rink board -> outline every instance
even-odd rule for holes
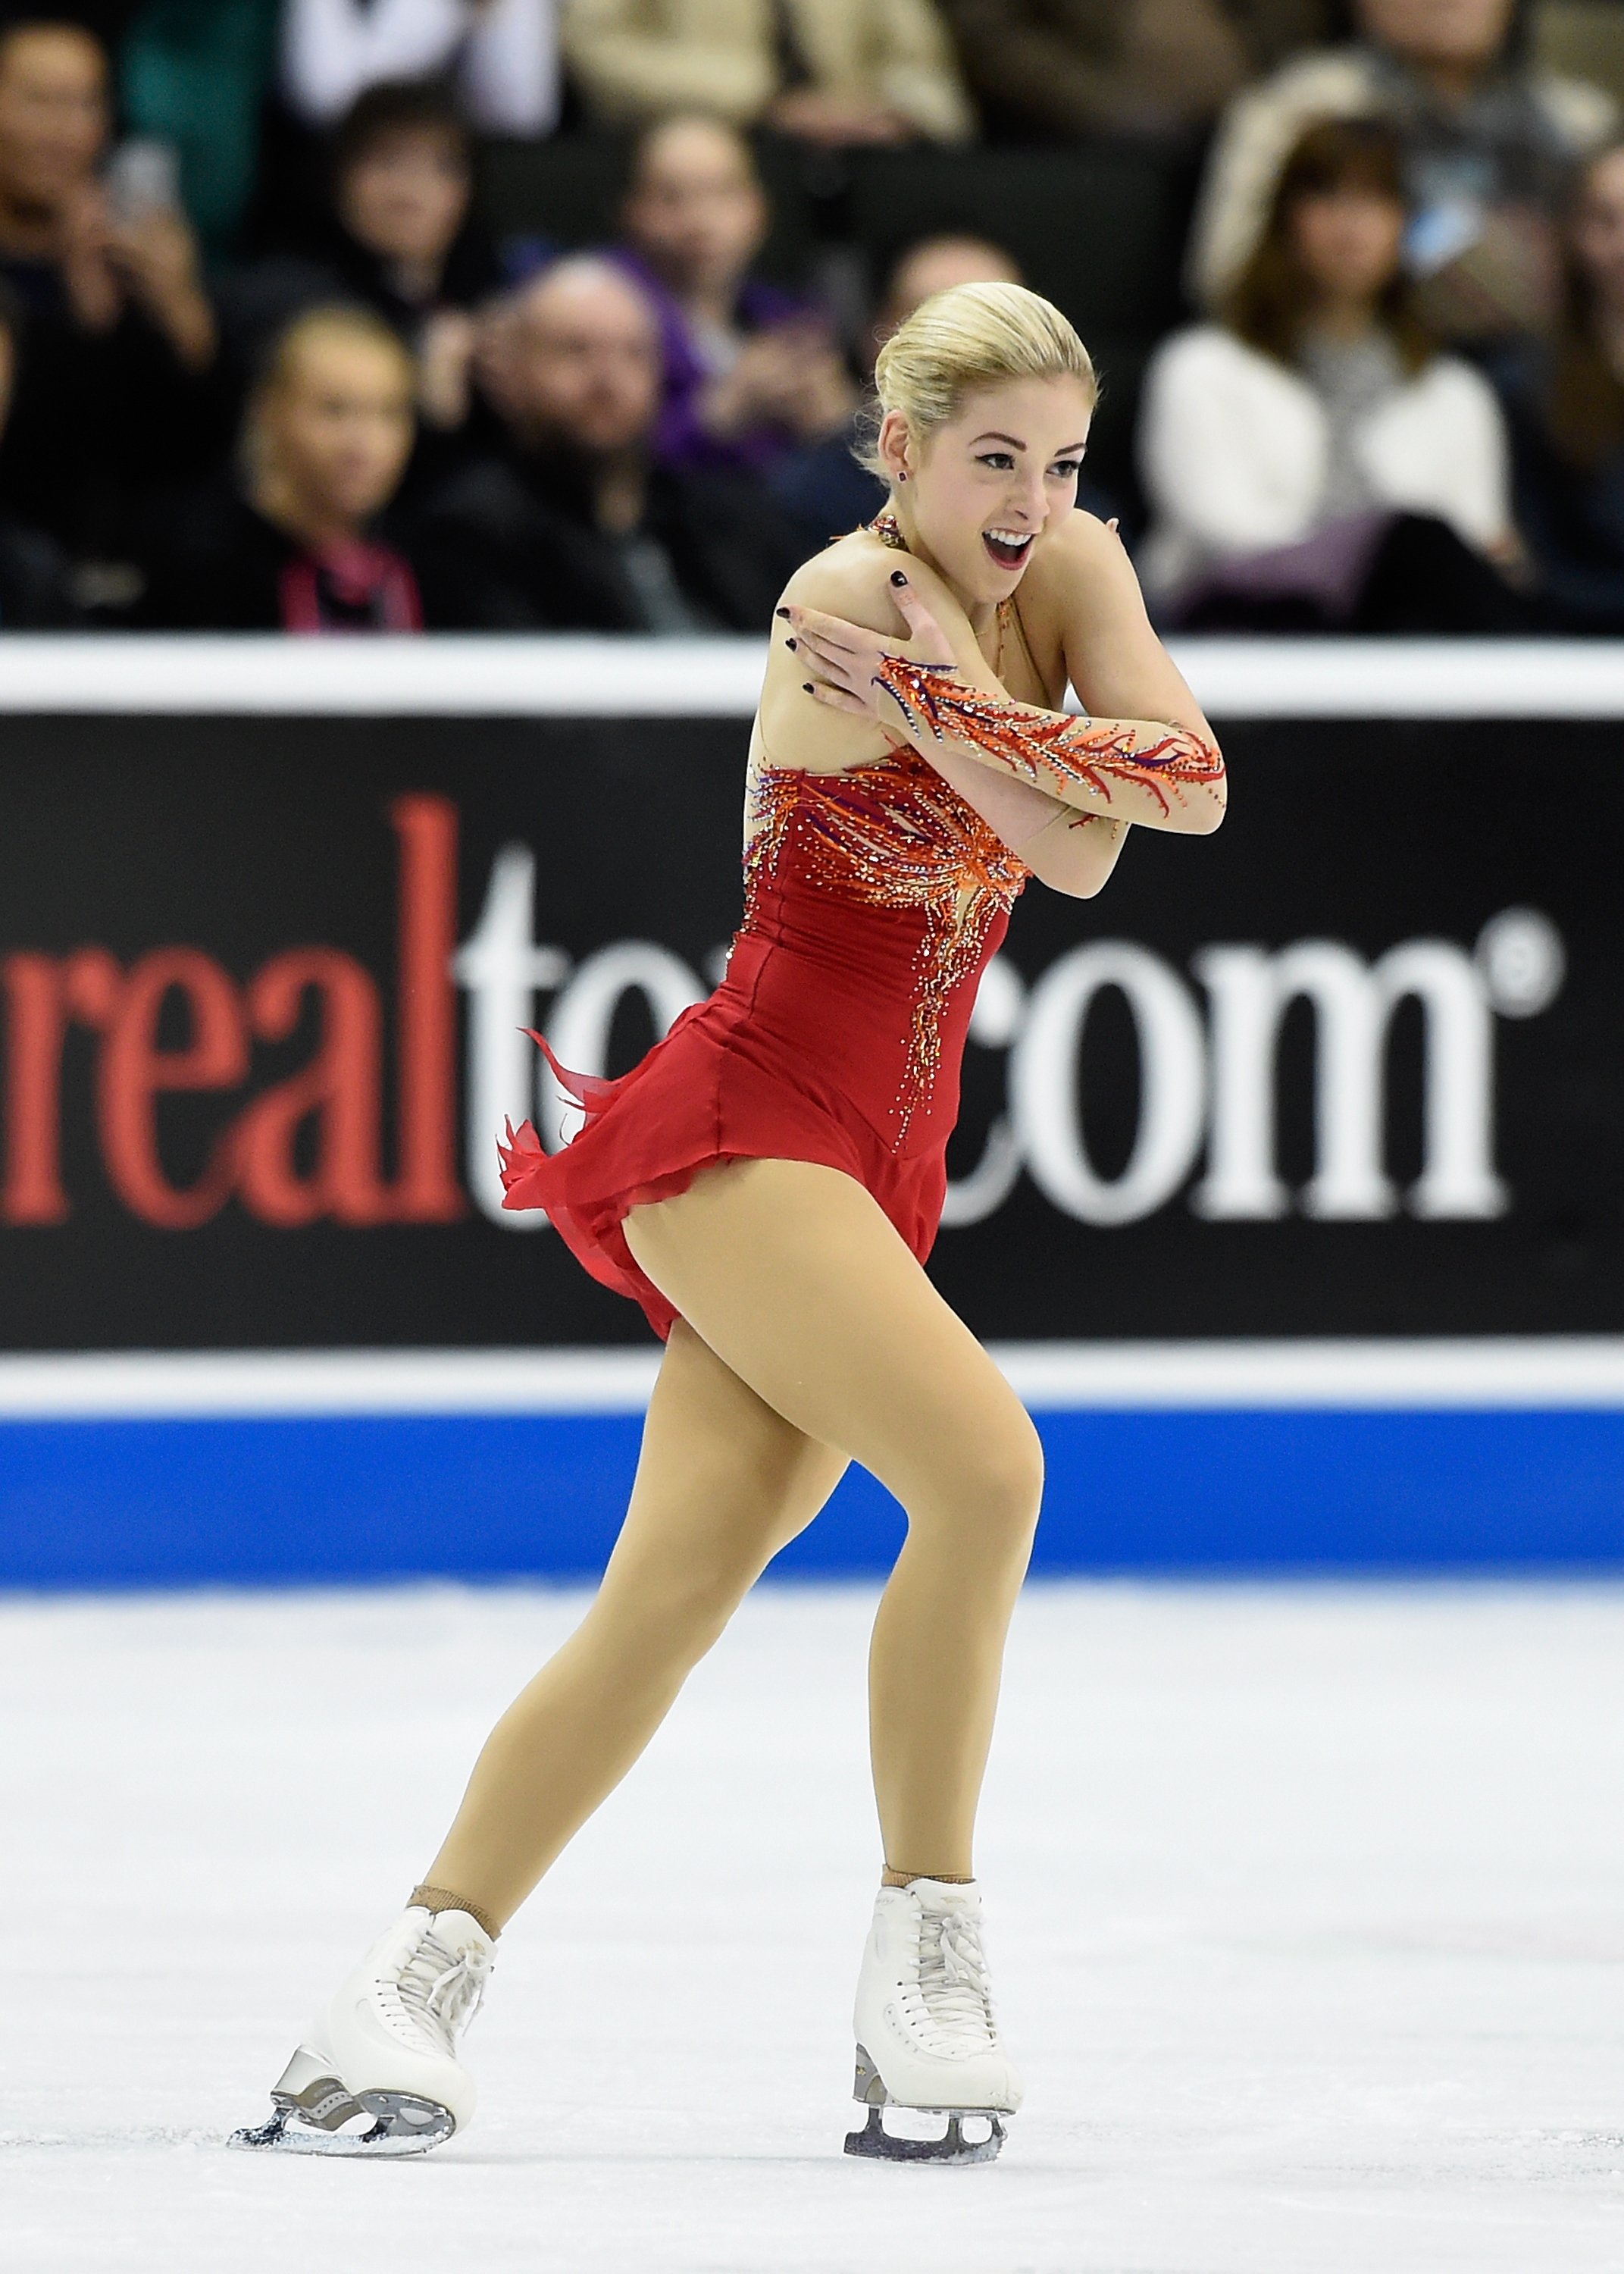
[[[652,1354],[637,1311],[588,1278],[544,1224],[502,1211],[491,1133],[557,1104],[520,1029],[538,1024],[575,1067],[618,1073],[714,981],[736,915],[739,776],[763,660],[759,641],[6,640],[0,682],[8,824],[0,863],[0,1587],[101,1587],[447,1575],[580,1577],[601,1568],[627,1499]],[[1624,644],[1209,641],[1178,651],[1232,757],[1236,807],[1218,843],[1138,842],[1098,902],[1026,894],[973,1022],[936,1283],[983,1340],[1026,1347],[1016,1385],[1039,1419],[1051,1472],[1040,1570],[1591,1567],[1624,1562],[1624,959],[1616,880],[1624,860]],[[777,1568],[811,1577],[874,1572],[894,1555],[901,1518],[878,1487],[856,1477]]]
[[[642,1420],[635,1412],[90,1419],[0,1421],[0,1588],[93,1588],[526,1575],[563,1580],[597,1573],[611,1548],[631,1484]],[[1624,1563],[1624,1412],[1613,1410],[1111,1410],[1038,1411],[1049,1476],[1034,1569],[1041,1573],[1598,1568]],[[901,1540],[901,1511],[870,1477],[853,1470],[816,1523],[772,1567],[783,1579],[854,1577],[887,1569]]]

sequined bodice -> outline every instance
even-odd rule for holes
[[[1008,912],[1031,872],[925,758],[904,747],[885,760],[831,775],[763,764],[752,790],[745,859],[745,933],[758,928],[769,887],[782,886],[791,866],[796,881],[819,892],[920,920],[905,1070],[894,1109],[899,1146],[916,1111],[929,1103],[941,1059],[943,1018],[952,990],[979,968],[994,917]]]

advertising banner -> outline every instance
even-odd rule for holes
[[[14,716],[0,758],[0,1344],[11,1351],[591,1345],[647,1341],[640,1314],[586,1278],[541,1217],[501,1213],[494,1141],[505,1119],[535,1116],[556,1142],[560,1108],[527,1026],[580,1072],[620,1072],[714,982],[738,915],[743,718],[215,716]],[[978,1334],[1009,1340],[1624,1333],[1624,949],[1619,914],[1624,830],[1617,726],[1605,720],[1273,719],[1220,724],[1233,776],[1230,820],[1210,841],[1135,834],[1107,892],[1085,904],[1029,887],[978,1003],[935,1276]]]

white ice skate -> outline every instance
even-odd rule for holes
[[[997,2156],[1005,2136],[1001,2118],[1019,2109],[1024,2093],[1019,2073],[1003,2046],[994,2013],[981,1938],[981,1900],[976,1887],[921,1879],[902,1888],[882,1887],[862,1962],[855,2004],[856,2069],[853,2097],[868,2108],[867,2125],[846,2137],[848,2154],[890,2160],[957,2164],[990,2161]],[[888,2106],[945,2117],[945,2132],[936,2137],[907,2137],[886,2128],[882,2112]]]
[[[307,2032],[272,2092],[273,2113],[266,2124],[233,2134],[231,2146],[339,2155],[393,2156],[425,2152],[468,2126],[477,2101],[474,2082],[456,2057],[456,2042],[477,2010],[493,1962],[492,1940],[467,1912],[410,1908],[362,1960]]]

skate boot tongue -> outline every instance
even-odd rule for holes
[[[913,1882],[907,1892],[920,1900],[917,1988],[931,2032],[942,2052],[966,2055],[990,2050],[996,2043],[986,1960],[981,1939],[980,1896],[974,1888],[950,1883]]]
[[[428,2029],[438,2046],[448,2052],[477,2011],[493,1965],[493,1945],[483,1928],[468,1913],[451,1909],[435,1914],[421,1913],[426,1925],[414,1954],[401,1969],[396,1986],[400,2003],[412,2020]]]

